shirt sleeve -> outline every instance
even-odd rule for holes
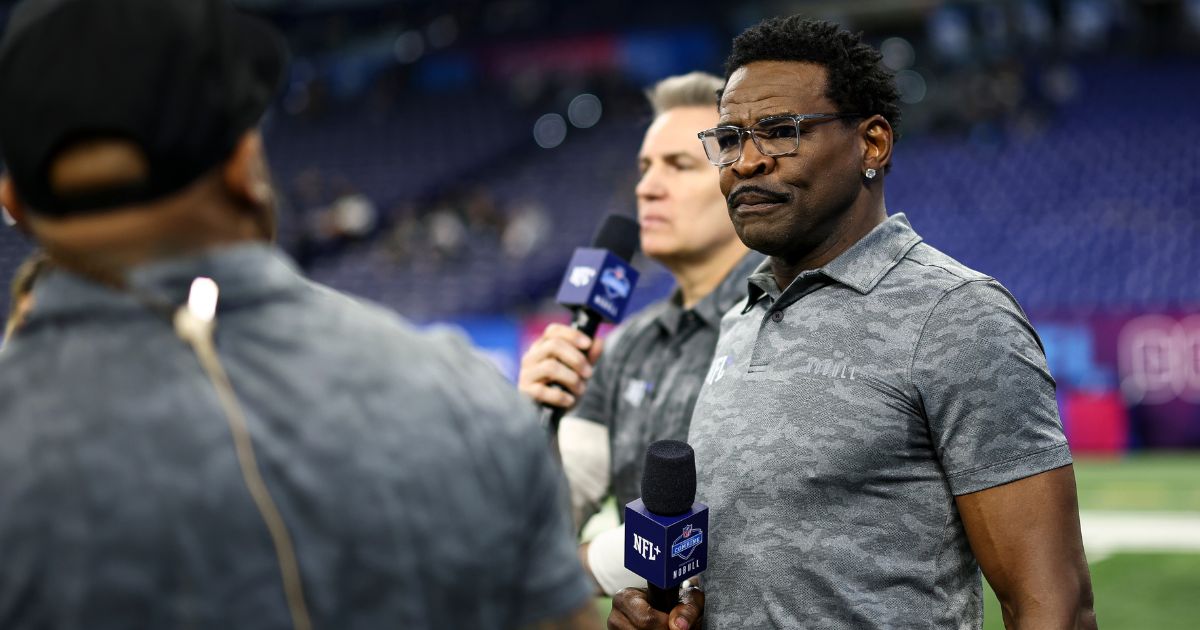
[[[570,489],[570,502],[576,531],[580,531],[589,519],[600,510],[602,500],[608,493],[610,473],[610,448],[607,428],[595,422],[567,415],[559,426],[558,442],[564,474]]]
[[[625,567],[624,562],[625,536],[625,524],[614,528],[600,533],[590,543],[587,551],[589,567],[595,580],[607,596],[612,597],[620,590],[629,587],[646,589],[647,581]]]
[[[518,627],[564,617],[585,605],[592,598],[593,588],[579,560],[577,539],[573,530],[562,474],[551,458],[543,435],[539,433],[525,447],[530,467],[523,493],[527,500],[523,503],[525,529],[529,534],[522,542],[524,547],[521,556],[527,560],[516,593],[519,603]]]
[[[1009,292],[991,279],[966,282],[943,295],[934,307],[916,344],[911,375],[925,412],[934,445],[954,495],[970,494],[1072,463],[1058,414],[1054,381],[1049,372],[1042,347],[1033,328]]]

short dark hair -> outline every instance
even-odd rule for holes
[[[899,139],[901,117],[898,92],[892,74],[881,65],[881,53],[861,40],[861,34],[851,33],[835,23],[792,16],[768,18],[735,37],[725,68],[725,81],[739,68],[756,61],[787,61],[808,62],[824,66],[827,76],[826,95],[841,112],[883,116],[893,128],[894,138]]]

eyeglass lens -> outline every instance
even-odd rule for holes
[[[773,156],[785,155],[796,150],[798,146],[799,122],[789,118],[779,118],[760,121],[748,129],[752,139],[759,151],[766,155]],[[736,128],[716,128],[704,136],[703,143],[706,154],[711,161],[727,164],[735,161],[741,157],[743,130]]]

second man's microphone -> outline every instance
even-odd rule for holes
[[[633,218],[614,214],[607,216],[597,232],[591,247],[576,249],[559,289],[556,299],[558,303],[571,309],[573,313],[571,327],[594,339],[601,322],[619,323],[638,279],[638,273],[630,264],[639,241],[639,225]],[[543,405],[542,420],[552,436],[556,436],[559,422],[566,411],[562,408]]]
[[[702,572],[707,568],[708,536],[708,507],[695,501],[696,489],[695,453],[687,443],[673,440],[661,440],[651,444],[647,449],[642,481],[642,498],[630,502],[625,508],[625,567],[647,580],[650,604],[659,611],[668,612],[679,602],[678,586],[685,580]]]

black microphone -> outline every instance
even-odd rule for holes
[[[670,612],[679,602],[678,586],[685,580],[704,571],[707,566],[707,551],[708,507],[695,501],[696,475],[694,451],[687,443],[674,440],[663,440],[652,443],[647,449],[642,480],[642,498],[629,503],[625,509],[626,542],[625,567],[648,581],[649,602],[657,611]]]
[[[611,214],[604,219],[590,247],[576,249],[565,274],[556,298],[558,302],[573,311],[571,327],[593,339],[601,322],[619,323],[639,275],[630,263],[639,243],[639,226],[635,220],[626,216]],[[552,438],[557,436],[558,425],[566,410],[559,407],[542,404],[542,422],[548,429]],[[556,383],[551,383],[555,388],[564,389]]]

